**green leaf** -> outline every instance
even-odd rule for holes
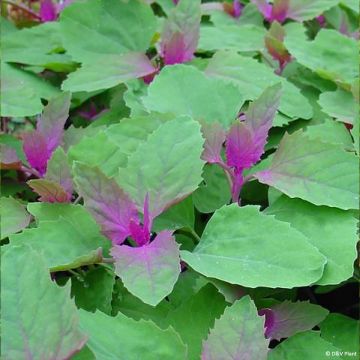
[[[29,28],[25,28],[19,31],[16,31],[2,37],[3,61],[17,63],[40,66],[56,71],[66,71],[71,70],[73,66],[71,59],[68,55],[58,53],[59,50],[62,50],[62,44],[59,26],[58,22],[48,22]]]
[[[323,78],[332,80],[338,83],[341,83],[346,86],[350,85],[354,78],[358,76],[358,49],[356,40],[346,36],[333,29],[322,29],[313,41],[309,41],[299,36],[286,36],[285,41],[285,45],[288,50],[296,59],[299,63],[314,71]]]
[[[167,313],[172,309],[172,305],[166,300],[161,301],[158,305],[154,307],[150,305],[146,304],[126,290],[120,279],[115,282],[115,284],[112,304],[113,310],[113,315],[115,315],[119,312],[135,320],[149,320],[153,321],[156,325],[164,329],[170,327],[166,320]]]
[[[156,28],[156,19],[149,5],[141,1],[137,0],[128,1],[122,0],[118,1],[114,0],[89,0],[87,1],[74,3],[69,6],[62,12],[60,20],[61,30],[63,37],[63,43],[66,50],[75,60],[83,62],[93,62],[96,57],[100,55],[122,54],[131,51],[137,51],[146,52]]]
[[[340,123],[330,119],[326,119],[323,123],[309,126],[305,129],[305,133],[309,139],[317,139],[324,142],[336,145],[340,145],[346,150],[354,150],[354,147],[351,135],[343,123]]]
[[[325,92],[320,94],[318,103],[322,108],[322,110],[330,116],[335,118],[339,121],[347,123],[353,124],[357,115],[357,105],[351,93],[341,89],[339,87],[336,91],[332,92]]]
[[[288,17],[295,20],[300,22],[312,19],[320,15],[334,6],[338,4],[339,0],[289,0]]]
[[[80,323],[82,330],[89,335],[88,346],[95,355],[97,359],[116,360],[122,359],[131,360],[143,359],[145,353],[147,360],[184,360],[186,357],[186,347],[182,342],[178,334],[171,328],[163,330],[158,327],[151,321],[136,321],[127,317],[120,313],[115,317],[108,316],[98,311],[94,314],[80,310]],[[111,329],[111,334],[107,331],[99,331],[99,329]]]
[[[43,106],[41,102],[41,98],[48,99],[57,94],[59,91],[44,80],[29,72],[24,71],[6,63],[1,63],[1,116],[17,117],[28,116],[32,116],[41,113]]]
[[[180,335],[183,341],[188,347],[188,359],[199,359],[201,352],[201,343],[207,336],[209,328],[213,327],[215,319],[219,317],[223,312],[226,305],[224,298],[213,285],[207,285],[194,295],[182,303],[176,310],[169,312],[166,320]]]
[[[116,175],[120,166],[124,166],[126,163],[126,157],[115,143],[109,139],[105,132],[100,131],[90,137],[85,135],[77,144],[70,147],[68,153],[69,161],[72,162],[77,161],[94,167],[98,167],[103,173],[109,177]]]
[[[163,213],[156,218],[154,222],[152,227],[153,231],[158,232],[162,230],[170,229],[174,230],[182,228],[186,228],[193,229],[195,220],[193,201],[191,195],[182,201],[172,206]]]
[[[340,349],[345,352],[354,353],[359,352],[359,339],[358,337],[360,329],[359,326],[359,321],[337,313],[331,313],[320,325],[321,333],[321,337],[332,344],[334,346]],[[346,355],[344,358],[348,358]]]
[[[340,3],[353,11],[358,14],[359,14],[359,0],[341,0]]]
[[[228,203],[231,198],[231,195],[228,181],[225,175],[223,170],[219,166],[213,165],[207,165],[204,167],[204,171],[203,175],[204,181],[199,187],[193,194],[193,198],[194,204],[198,211],[205,213],[211,213],[227,203]]]
[[[215,321],[214,329],[211,330],[207,339],[203,344],[202,359],[206,360],[219,359],[248,359],[267,360],[268,347],[269,341],[264,338],[264,318],[258,316],[257,310],[255,305],[252,301],[249,296],[245,296],[226,309],[223,315],[220,319]]]
[[[77,307],[84,309],[84,310],[94,312],[97,308],[110,316],[112,309],[112,304],[111,306],[113,289],[115,282],[114,274],[104,267],[97,267],[99,268],[92,269],[87,272],[83,278],[73,276],[71,279],[71,295],[74,297]]]
[[[322,339],[319,332],[311,331],[307,331],[295,335],[287,339],[278,345],[276,348],[269,351],[268,360],[302,360],[306,359],[317,360],[322,360],[329,359],[334,351],[335,354],[339,349],[334,347],[331,343]]]
[[[134,153],[138,146],[147,139],[149,135],[153,132],[162,124],[172,117],[168,115],[161,115],[152,114],[145,116],[139,116],[127,119],[123,119],[117,124],[110,126],[103,131],[97,131],[84,135],[69,148],[68,156],[70,161],[78,161],[93,167],[98,167],[105,174],[109,177],[117,175],[119,167],[125,167],[129,156]]]
[[[186,65],[165,66],[160,73],[149,86],[147,96],[143,98],[143,102],[148,110],[157,111],[161,113],[172,113],[176,115],[188,115],[197,120],[203,120],[207,122],[219,122],[226,128],[230,126],[235,119],[244,101],[242,94],[243,89],[239,89],[235,86],[218,79],[212,79],[208,78],[199,70],[192,66]]]
[[[261,51],[265,48],[264,42],[265,30],[259,26],[249,25],[244,25],[240,26],[236,25],[224,25],[222,26],[202,26],[200,29],[200,39],[198,47],[201,50],[209,51],[220,50],[234,50],[240,52]]]
[[[285,134],[273,158],[272,164],[269,169],[258,172],[254,175],[259,181],[274,187],[287,195],[291,197],[297,197],[310,202],[316,205],[323,205],[340,208],[345,210],[352,209],[357,209],[359,205],[358,184],[359,184],[358,161],[357,157],[353,154],[346,152],[338,146],[316,140],[311,140],[300,130],[290,135]]]
[[[1,240],[6,238],[10,235],[20,231],[28,226],[30,222],[31,218],[30,214],[26,211],[26,207],[18,201],[12,198],[1,197],[1,206],[0,210],[1,220],[1,230],[0,228],[1,236]]]
[[[125,245],[120,246],[116,245],[112,248],[111,253],[115,260],[115,273],[120,277],[123,282],[125,287],[134,295],[141,299],[145,303],[155,306],[171,292],[181,271],[180,264],[179,246],[176,242],[170,231],[164,231],[159,233],[151,243],[138,247],[132,247]]]
[[[283,92],[279,107],[279,111],[291,118],[301,118],[308,119],[312,117],[312,108],[306,98],[302,95],[297,87],[285,79],[273,73],[273,70],[251,58],[242,56],[233,52],[217,52],[210,61],[208,66],[205,72],[208,76],[223,79],[237,85],[246,100],[254,100],[259,97],[264,90],[268,87],[276,84],[280,82],[282,85]]]
[[[357,220],[353,217],[352,213],[338,209],[314,205],[299,199],[290,199],[284,195],[279,198],[269,207],[265,211],[266,214],[274,215],[276,219],[290,223],[291,226],[308,237],[309,240],[327,259],[322,278],[315,283],[322,285],[337,284],[351,277],[353,273],[353,263],[356,258],[357,228]],[[340,243],[338,239],[342,239]]]
[[[39,222],[39,226],[36,228],[28,229],[19,234],[10,236],[10,244],[20,244],[25,243],[30,245],[34,249],[43,253],[49,268],[53,271],[61,271],[89,264],[100,262],[102,258],[102,249],[107,250],[110,242],[101,235],[98,226],[86,210],[80,205],[42,203],[33,203],[28,205],[29,212],[34,215]]]
[[[76,352],[80,350],[86,341],[86,337],[79,331],[78,326],[79,321],[76,308],[70,297],[70,287],[60,288],[51,280],[44,259],[36,252],[27,246],[15,246],[7,245],[2,254],[1,269],[3,277],[1,282],[2,334],[1,350],[3,358],[10,359],[50,359],[59,360],[69,358]]]
[[[316,248],[311,245],[306,237],[286,223],[277,220],[260,212],[257,206],[239,207],[236,203],[228,206],[224,206],[215,212],[205,227],[201,240],[193,253],[182,251],[181,258],[195,270],[206,276],[222,280],[233,284],[237,284],[252,288],[261,286],[268,287],[279,287],[288,288],[308,285],[319,279],[322,275],[325,259]]]
[[[87,92],[104,89],[107,89],[129,80],[142,77],[150,74],[156,71],[148,58],[142,53],[131,52],[129,53],[118,55],[109,54],[99,57],[92,61],[89,60],[83,64],[80,69],[70,74],[69,75],[62,85],[62,90],[69,90],[74,92],[81,91],[87,91]]]
[[[127,167],[119,170],[118,183],[137,205],[142,209],[146,195],[149,194],[149,208],[153,216],[160,214],[164,209],[179,201],[196,189],[201,180],[203,162],[200,158],[203,148],[204,139],[202,138],[199,124],[185,115],[163,124],[150,134],[146,142],[140,144],[135,152],[129,157]]]

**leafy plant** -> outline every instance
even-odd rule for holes
[[[359,11],[357,1],[240,0],[215,2],[195,0],[100,0],[68,1],[43,0],[27,2],[3,1],[1,95],[1,146],[2,346],[3,359],[100,360],[164,359],[245,360],[323,359],[329,356],[352,357],[358,356],[358,305],[355,295],[359,273],[354,264],[357,244],[359,126],[358,21]]]

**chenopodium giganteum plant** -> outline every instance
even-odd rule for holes
[[[321,359],[328,356],[358,356],[358,300],[348,294],[355,289],[359,270],[354,268],[357,238],[359,129],[358,124],[359,83],[357,45],[359,8],[356,1],[320,0],[239,1],[205,2],[198,0],[160,1],[130,0],[102,0],[68,1],[43,0],[25,4],[6,2],[2,24],[1,114],[3,131],[0,135],[2,187],[1,209],[2,273],[2,354],[5,359],[146,359],[227,359],[246,360]]]

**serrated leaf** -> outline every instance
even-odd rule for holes
[[[308,41],[298,36],[287,36],[285,39],[285,45],[288,50],[296,59],[299,63],[314,71],[323,78],[344,84],[345,86],[349,86],[353,79],[358,76],[358,53],[357,44],[355,40],[341,34],[337,31],[332,29],[322,29],[313,41]]]
[[[145,52],[149,45],[152,37],[155,31],[156,22],[155,17],[149,5],[139,0],[130,1],[102,0],[90,0],[83,2],[76,2],[67,7],[62,13],[60,19],[61,32],[63,36],[63,44],[68,53],[76,60],[83,62],[93,62],[96,56],[102,55],[121,54],[131,51],[138,51]]]
[[[353,264],[356,257],[357,229],[357,221],[350,212],[340,210],[323,206],[316,206],[299,199],[291,199],[282,195],[265,210],[266,214],[274,215],[276,219],[290,223],[292,227],[303,233],[313,245],[317,247],[322,254],[326,256],[327,260],[322,278],[315,283],[322,285],[337,284],[351,277],[353,273]],[[342,241],[338,242],[341,237]]]
[[[107,314],[111,315],[112,307],[112,295],[115,282],[115,278],[114,274],[104,267],[100,267],[89,270],[81,280],[78,278],[73,276],[71,279],[71,294],[74,299],[77,306],[87,311],[93,312],[98,309]]]
[[[151,243],[140,247],[131,247],[126,245],[113,247],[111,253],[115,260],[115,272],[122,280],[125,286],[131,293],[139,298],[147,304],[155,306],[171,292],[180,273],[179,247],[176,243],[171,231],[161,231]]]
[[[263,360],[267,359],[268,347],[269,341],[264,338],[263,333],[264,319],[258,315],[256,307],[248,295],[235,302],[232,306],[225,309],[224,313],[220,319],[215,321],[214,327],[211,331],[207,339],[203,344],[202,356],[202,360],[233,359],[250,359]]]
[[[201,135],[199,124],[185,115],[163,124],[149,136],[146,142],[140,144],[135,152],[129,157],[127,167],[119,170],[118,183],[130,196],[141,210],[148,193],[151,216],[155,217],[168,207],[182,199],[196,189],[201,180],[203,163],[200,159],[204,140]]]
[[[298,118],[309,119],[312,115],[312,109],[310,104],[297,87],[283,78],[274,74],[271,69],[253,59],[239,55],[234,52],[217,52],[210,61],[205,72],[209,77],[214,77],[222,79],[237,85],[243,96],[247,100],[254,100],[268,87],[281,82],[283,90],[283,95],[280,102],[279,111],[291,118]]]
[[[358,115],[357,110],[357,105],[354,98],[351,93],[339,88],[333,92],[325,92],[320,94],[318,102],[324,112],[340,121],[347,123],[354,124],[355,119]]]
[[[28,226],[30,222],[31,218],[30,214],[26,211],[26,207],[18,201],[12,198],[1,197],[1,230],[0,228],[1,236],[1,240],[4,239],[10,235],[20,231]]]
[[[258,312],[262,315],[265,315],[265,336],[268,338],[278,340],[292,336],[302,331],[310,330],[321,322],[330,312],[318,305],[312,304],[307,301],[302,301],[295,302],[285,301],[269,308],[263,309]]]
[[[157,111],[161,113],[172,113],[176,115],[188,115],[197,120],[203,120],[206,122],[220,122],[226,129],[234,121],[244,101],[241,90],[220,80],[207,78],[203,73],[192,66],[186,65],[175,65],[165,67],[149,86],[148,91],[148,95],[143,98],[143,103],[148,110]]]
[[[52,271],[60,271],[75,268],[84,265],[100,262],[102,258],[102,249],[106,251],[109,247],[109,241],[100,235],[98,226],[95,222],[82,206],[66,204],[34,203],[28,205],[29,212],[35,216],[39,223],[37,228],[28,229],[19,234],[10,236],[10,244],[28,244],[34,249],[44,254],[45,259],[48,266]]]
[[[79,142],[69,147],[68,156],[70,162],[77,161],[93,167],[98,167],[106,176],[111,177],[116,175],[120,166],[125,166],[127,158],[122,152],[120,148],[112,141],[109,138],[102,130],[91,136],[85,136],[81,138]]]
[[[287,339],[278,345],[276,348],[269,351],[268,360],[300,360],[306,359],[326,360],[332,353],[336,353],[340,350],[328,342],[322,339],[319,332],[311,331],[307,331],[295,335]],[[327,354],[331,354],[328,357]]]
[[[211,165],[205,165],[203,175],[204,181],[194,193],[193,191],[193,199],[195,207],[202,213],[209,213],[213,212],[224,205],[230,201],[231,197],[228,181],[225,175],[223,170],[219,166]]]
[[[187,351],[178,334],[171,328],[163,330],[158,327],[151,321],[136,321],[127,317],[120,313],[115,317],[108,316],[99,311],[93,314],[80,309],[80,323],[82,330],[89,335],[88,346],[97,359],[116,360],[124,358],[128,360],[136,360],[143,357],[145,353],[148,360],[156,360],[160,359],[169,360],[182,360],[186,358]],[[111,336],[105,331],[99,331],[99,329],[111,329]]]
[[[358,337],[360,329],[359,321],[355,319],[336,313],[332,313],[319,325],[321,330],[321,337],[325,340],[329,342],[334,346],[340,349],[345,352],[352,353],[357,353],[359,346]],[[346,353],[344,357],[346,358]]]
[[[165,21],[161,35],[160,53],[164,60],[164,63],[169,65],[188,61],[192,59],[193,55],[196,50],[199,36],[199,30],[201,18],[200,6],[201,0],[180,0],[176,7],[168,13],[168,17]]]
[[[199,359],[201,352],[201,344],[208,334],[209,329],[213,327],[215,319],[219,317],[223,312],[226,305],[224,298],[213,285],[206,285],[195,294],[181,304],[176,310],[169,312],[166,320],[179,334],[184,342],[188,347],[189,359]]]
[[[109,54],[97,57],[96,60],[84,62],[80,69],[68,75],[67,79],[63,82],[62,87],[63,90],[69,90],[74,92],[85,91],[89,92],[99,90],[111,88],[132,79],[139,78],[154,73],[156,70],[144,53],[140,53],[133,52],[119,55]]]
[[[338,4],[339,0],[289,0],[289,6],[287,12],[287,16],[294,20],[301,21],[305,21],[310,20],[320,15],[334,6]]]
[[[288,288],[308,285],[318,280],[322,275],[324,265],[326,261],[323,255],[309,243],[307,238],[288,224],[259,212],[258,206],[239,207],[236,203],[217,210],[207,224],[199,243],[193,252],[181,251],[181,258],[195,270],[206,276],[252,288],[261,286],[268,287],[279,287]]]
[[[68,358],[81,349],[86,340],[85,336],[78,328],[79,321],[75,305],[70,298],[70,287],[60,288],[51,281],[44,258],[27,246],[15,246],[7,245],[2,254],[1,270],[4,277],[1,282],[2,334],[2,340],[1,344],[2,356],[8,359],[45,359],[60,360]]]
[[[44,179],[33,179],[26,182],[31,188],[34,191],[40,196],[39,200],[43,202],[56,203],[66,203],[71,201],[71,195],[69,195],[61,185],[55,182]]]
[[[273,186],[287,195],[291,197],[297,197],[310,202],[316,205],[323,205],[345,209],[357,209],[359,205],[358,185],[359,181],[357,169],[358,163],[356,156],[346,152],[338,146],[309,139],[300,130],[290,135],[285,134],[275,154],[269,169],[258,172],[253,175],[261,182]]]
[[[2,60],[8,62],[32,65],[41,66],[54,71],[67,71],[72,69],[72,63],[71,59],[68,55],[57,53],[58,49],[62,49],[60,30],[59,32],[59,24],[55,22],[48,22],[29,28],[24,28],[19,31],[15,31],[2,37],[2,45],[3,53]]]
[[[240,26],[236,25],[225,25],[221,26],[202,26],[200,32],[200,39],[198,49],[207,51],[222,50],[232,50],[240,52],[261,51],[264,49],[264,42],[265,30],[258,26],[250,25],[244,25]]]
[[[101,228],[103,234],[115,244],[121,244],[131,233],[130,222],[138,220],[138,213],[135,205],[128,196],[117,184],[115,180],[107,178],[98,168],[93,168],[77,162],[74,169],[75,179],[79,193],[84,199],[85,206],[97,221]]]
[[[41,102],[41,98],[49,99],[52,95],[53,96],[58,92],[56,88],[52,87],[49,83],[33,74],[17,68],[7,63],[1,63],[1,116],[19,117],[24,116],[31,116],[39,114],[42,110],[43,106]]]

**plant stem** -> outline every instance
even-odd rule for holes
[[[41,177],[40,173],[36,170],[23,165],[20,168],[21,171],[26,172],[27,172],[38,178],[42,178]]]
[[[82,197],[83,196],[78,195],[76,199],[74,200],[73,204],[75,205],[79,203],[81,201]]]

